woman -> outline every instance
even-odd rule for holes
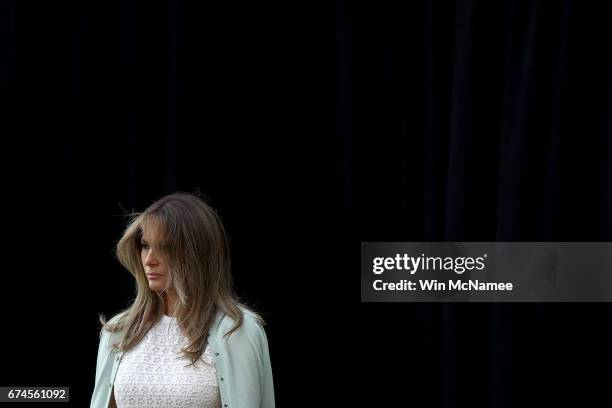
[[[95,382],[91,403],[93,408],[122,407],[181,407],[274,408],[273,380],[267,340],[261,317],[240,302],[233,291],[228,242],[222,223],[214,210],[198,197],[185,193],[174,193],[155,202],[142,213],[131,214],[131,220],[116,248],[117,259],[135,278],[138,293],[132,305],[108,321],[101,316],[102,327],[98,352]]]

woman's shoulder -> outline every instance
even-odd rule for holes
[[[121,318],[128,313],[127,309],[116,314],[110,319],[109,319],[108,323],[113,324],[114,324],[118,323]]]
[[[239,309],[242,315],[242,322],[235,332],[251,335],[260,335],[264,334],[263,325],[263,321],[257,313],[243,306],[238,306]],[[224,334],[235,326],[236,320],[229,315],[221,311],[219,311],[218,319],[220,320],[219,327]]]
[[[243,323],[251,325],[255,324],[256,325],[263,325],[260,315],[251,309],[250,308],[240,305],[238,307],[242,315],[243,319]],[[226,315],[226,316],[232,325],[234,321],[230,316]]]
[[[112,340],[116,340],[121,334],[119,330],[112,330],[107,326],[113,326],[117,324],[120,320],[127,312],[126,310],[118,313],[111,317],[101,329],[100,336],[100,340],[108,342]]]
[[[117,313],[107,320],[102,330],[103,332],[105,331],[109,331],[107,326],[113,326],[119,323],[122,317],[126,315],[128,311],[127,310],[123,310],[123,311]]]

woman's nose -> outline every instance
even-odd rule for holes
[[[156,264],[157,262],[156,256],[154,254],[152,250],[149,250],[146,257],[145,262],[145,263],[147,266]]]

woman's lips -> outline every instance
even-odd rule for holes
[[[150,279],[156,279],[162,277],[162,275],[156,274],[147,274],[147,277]]]

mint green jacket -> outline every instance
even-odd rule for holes
[[[222,408],[275,408],[272,372],[267,339],[264,329],[251,312],[241,307],[244,317],[242,326],[226,338],[221,338],[233,325],[233,321],[230,317],[219,311],[209,333],[209,345],[214,356]],[[115,378],[123,353],[110,349],[110,344],[120,341],[120,334],[104,330],[100,338],[97,360],[94,389],[91,400],[90,408],[108,408]],[[109,321],[115,323],[119,315]]]

